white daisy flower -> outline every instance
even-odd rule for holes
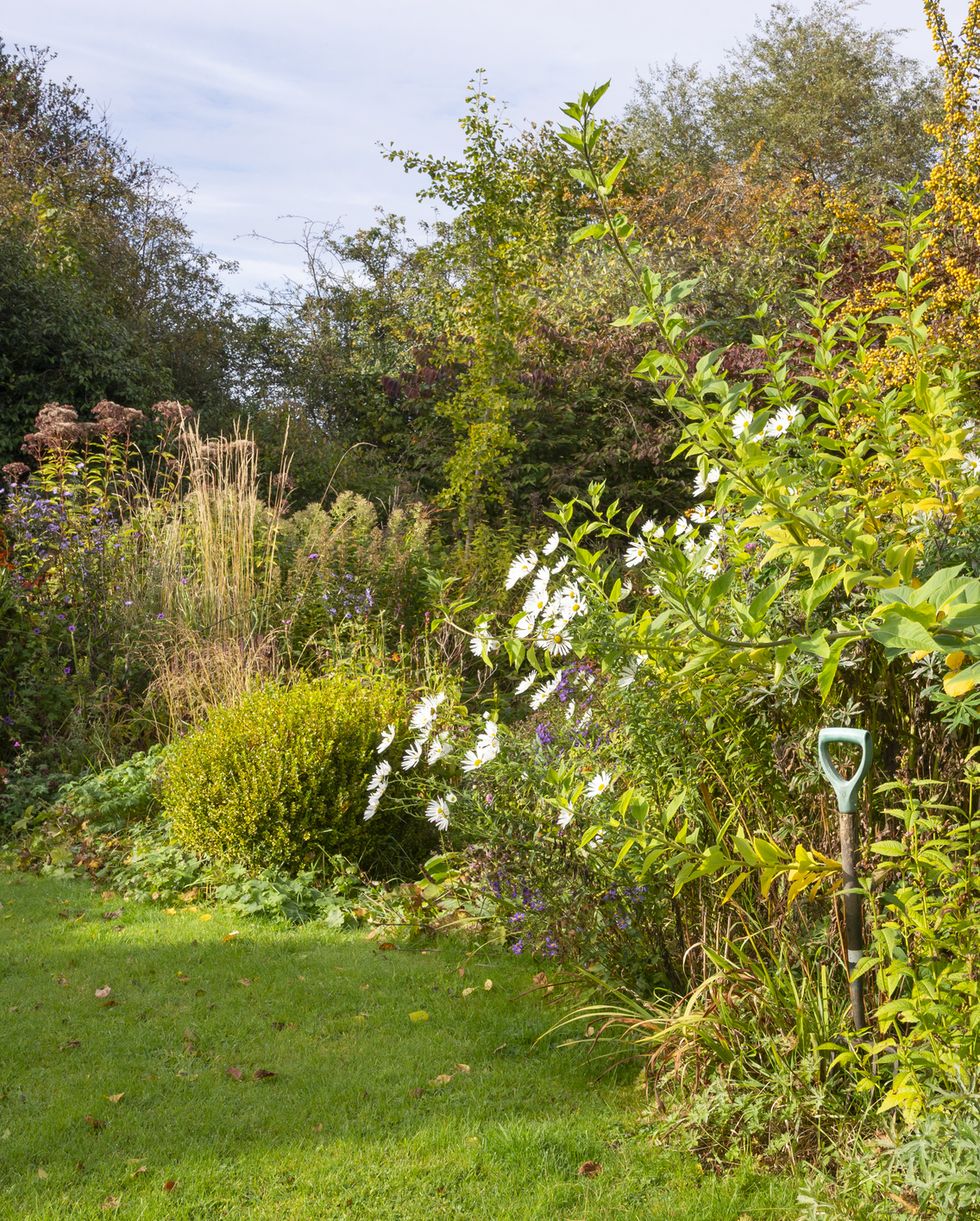
[[[515,690],[516,694],[520,695],[531,689],[537,680],[538,675],[536,671],[531,671],[518,685]]]
[[[512,589],[520,581],[531,575],[537,564],[537,555],[533,550],[519,555],[511,562],[505,585],[506,590]]]
[[[484,734],[477,739],[475,746],[475,751],[483,758],[484,764],[491,762],[499,756],[501,750],[499,740],[495,737],[488,737]]]
[[[704,524],[711,520],[717,515],[717,511],[713,506],[705,505],[697,505],[691,512],[690,517],[690,521],[696,524]]]
[[[627,664],[617,679],[617,688],[621,690],[625,690],[634,682],[640,667],[645,659],[643,654],[635,654]]]
[[[656,524],[653,519],[648,519],[641,525],[641,533],[645,535],[649,534],[650,532],[654,530]]]
[[[546,609],[550,598],[547,582],[543,584],[536,584],[528,593],[523,604],[523,609],[525,613],[536,617]]]
[[[571,700],[566,706],[565,713],[565,718],[567,722],[571,723],[574,718],[576,708],[576,704],[575,700]]]
[[[438,830],[444,832],[449,828],[449,816],[451,802],[448,795],[433,799],[428,804],[425,811],[426,817]]]
[[[569,555],[563,555],[559,561],[553,566],[553,575],[559,574],[567,565],[569,561]]]
[[[396,734],[396,725],[393,723],[387,726],[376,748],[377,754],[382,754],[389,748],[393,741]]]
[[[788,434],[795,423],[801,416],[799,409],[793,405],[788,405],[779,409],[775,415],[768,420],[763,430],[763,437],[780,438]]]
[[[701,547],[701,541],[697,536],[692,534],[685,538],[682,544],[682,548],[687,558],[691,558],[698,553]]]
[[[578,724],[578,729],[583,730],[588,726],[592,719],[593,713],[593,708],[588,708],[581,718]]]
[[[469,773],[474,772],[484,767],[487,763],[492,761],[492,757],[488,751],[482,750],[478,746],[465,753],[462,762],[462,771]]]
[[[716,466],[709,468],[706,474],[702,475],[700,470],[696,476],[694,484],[694,494],[699,497],[707,491],[708,487],[718,482],[722,471]]]
[[[635,567],[644,562],[649,558],[649,554],[646,544],[640,540],[635,540],[627,550],[625,557],[625,562],[628,567]]]
[[[434,719],[436,711],[447,698],[445,693],[436,693],[438,694],[423,697],[413,711],[410,721],[410,728],[422,730],[428,728]]]
[[[731,421],[731,427],[733,435],[736,440],[743,439],[747,437],[752,425],[754,417],[754,412],[748,408],[743,408],[736,412]]]
[[[559,608],[560,613],[563,618],[570,619],[587,612],[588,607],[584,597],[579,589],[574,586],[566,586],[563,591]]]
[[[376,814],[383,791],[383,790],[371,795],[363,814],[363,821],[369,821]]]
[[[724,566],[720,558],[716,556],[709,556],[702,565],[700,569],[700,574],[705,578],[710,579],[720,575],[723,570]]]
[[[572,645],[571,638],[564,625],[559,621],[551,626],[538,639],[538,643],[552,656],[565,656],[570,652]]]
[[[368,791],[373,792],[379,790],[383,791],[387,784],[388,779],[392,770],[391,763],[386,760],[378,764],[368,783]]]
[[[535,711],[539,710],[548,699],[554,694],[561,682],[564,673],[560,670],[554,677],[540,686],[530,701],[530,707]]]
[[[585,796],[588,798],[594,798],[606,792],[609,788],[612,782],[611,772],[603,771],[599,773],[590,781],[585,790]]]
[[[964,455],[961,465],[961,472],[968,477],[973,478],[980,477],[980,456],[975,452],[967,452]]]
[[[426,758],[429,766],[433,765],[449,757],[452,749],[447,734],[443,734],[438,735],[434,738],[429,746]]]
[[[674,524],[674,536],[675,540],[682,537],[691,531],[693,527],[686,517],[682,515],[677,518]]]
[[[549,557],[557,548],[561,538],[556,530],[550,536],[542,548],[542,554]]]
[[[562,805],[559,810],[556,821],[559,828],[565,829],[571,822],[574,816],[574,812],[571,807],[567,805]]]
[[[499,648],[499,642],[487,631],[481,628],[470,638],[470,651],[476,657],[484,657],[484,655],[494,652]]]
[[[407,748],[403,756],[401,766],[404,771],[412,770],[420,761],[425,744],[423,740],[416,740]]]

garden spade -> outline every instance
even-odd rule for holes
[[[834,790],[838,805],[839,817],[845,929],[851,1015],[854,1028],[859,1031],[865,1024],[863,996],[863,979],[852,976],[863,954],[863,936],[861,902],[856,869],[856,823],[857,793],[871,766],[873,755],[872,737],[869,731],[855,728],[829,727],[820,730],[818,736],[818,756],[821,769]],[[846,779],[840,774],[830,756],[829,747],[834,744],[858,746],[862,754],[855,771]]]

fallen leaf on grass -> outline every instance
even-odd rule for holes
[[[238,930],[233,930],[224,936],[221,940],[225,943],[232,941],[238,938],[240,934]]]
[[[164,1182],[163,1187],[164,1192],[172,1192],[176,1186],[176,1181],[171,1179]]]
[[[453,1075],[451,1074],[444,1073],[436,1076],[432,1081],[432,1085],[443,1085],[447,1084],[453,1080]]]
[[[393,951],[397,949],[397,944],[390,942],[383,942],[378,947],[379,951]]]
[[[593,1178],[600,1174],[603,1169],[602,1164],[594,1161],[585,1161],[579,1167],[577,1171],[578,1175]]]
[[[63,1051],[77,1048],[81,1046],[80,1040],[76,1039],[71,1039],[59,1045],[59,1050]]]
[[[242,1080],[243,1075],[243,1071],[240,1067],[234,1066],[229,1066],[226,1070],[226,1074],[233,1079],[237,1081]]]
[[[205,922],[211,921],[213,918],[213,913],[202,913],[199,917],[200,921]]]
[[[105,1127],[104,1121],[91,1115],[85,1115],[85,1123],[94,1131],[100,1130]]]
[[[132,1176],[135,1177],[147,1173],[147,1167],[144,1165],[142,1165],[132,1171]]]
[[[550,984],[547,975],[543,970],[533,975],[532,982],[537,988],[543,988],[550,994],[554,989],[554,985]]]
[[[492,979],[487,978],[485,981],[483,987],[486,992],[492,989],[494,985]]]
[[[245,978],[240,978],[238,981],[241,986],[247,988],[253,985],[251,979]]]
[[[62,987],[69,987],[69,980],[62,974],[57,977],[57,983]]]
[[[424,1097],[425,1093],[424,1087],[418,1086],[410,1090],[410,1096],[417,1099]]]
[[[409,1018],[412,1022],[421,1022],[429,1020],[429,1015],[427,1011],[423,1010],[416,1010],[418,1011],[413,1011],[408,1014]]]
[[[461,996],[465,998],[472,994],[476,989],[473,987],[465,987],[461,992]]]
[[[182,984],[188,983],[190,977],[185,972],[181,971],[177,971],[176,976],[177,980]]]
[[[49,1177],[48,1173],[44,1168],[38,1167],[37,1172],[37,1178],[40,1180],[45,1180]]]
[[[173,916],[177,914],[177,909],[173,908],[174,907],[169,907],[164,909],[166,915]]]
[[[458,1071],[462,1073],[470,1073],[471,1069],[469,1065],[462,1063],[457,1063],[455,1066]]]
[[[111,994],[112,990],[111,986],[106,985],[95,990],[95,997],[98,999],[103,999],[107,997]]]
[[[119,1093],[107,1096],[107,1100],[112,1103],[115,1104],[119,1103],[125,1096],[124,1091]]]
[[[100,1208],[104,1211],[109,1211],[117,1209],[120,1207],[120,1201],[119,1197],[109,1196],[101,1203]]]
[[[266,1080],[274,1078],[277,1076],[275,1071],[262,1068],[254,1070],[253,1077],[254,1080]]]
[[[117,910],[102,913],[102,919],[108,922],[110,921],[119,919],[123,914],[122,908]]]

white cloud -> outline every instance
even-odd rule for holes
[[[765,0],[742,4],[710,0],[679,5],[651,2],[629,6],[625,16],[586,0],[497,0],[479,5],[456,0],[287,1],[274,6],[255,0],[174,0],[151,9],[124,0],[50,0],[32,10],[22,5],[4,17],[3,37],[8,43],[47,45],[58,53],[54,75],[75,77],[137,153],[170,167],[196,192],[188,214],[202,244],[242,265],[232,284],[242,289],[296,267],[295,252],[242,236],[253,231],[284,237],[297,232],[275,218],[295,213],[353,228],[371,222],[375,205],[417,219],[430,213],[413,198],[418,183],[381,157],[378,142],[442,154],[458,151],[461,139],[457,124],[467,82],[478,67],[486,67],[491,90],[508,104],[515,122],[556,118],[564,100],[611,76],[610,113],[627,100],[637,73],[673,57],[716,65],[725,47],[748,32],[753,14],[769,9]],[[864,23],[911,27],[902,49],[932,61],[919,0],[872,0],[857,11]],[[966,0],[949,3],[950,21],[957,22]]]

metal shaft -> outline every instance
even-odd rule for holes
[[[848,972],[851,1017],[855,1031],[865,1027],[865,1016],[862,978],[854,979],[850,977],[861,959],[863,951],[863,931],[861,895],[859,891],[855,855],[855,815],[853,811],[840,810],[840,833],[842,874],[843,882],[844,926]]]

